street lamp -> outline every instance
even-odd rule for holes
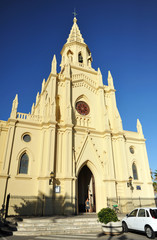
[[[133,179],[130,175],[129,180],[127,183],[127,187],[131,187],[130,188],[132,191],[134,189],[132,183],[132,179]]]
[[[52,170],[50,174],[49,185],[53,185],[54,172]]]

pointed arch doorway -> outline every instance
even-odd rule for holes
[[[93,175],[89,168],[85,165],[81,170],[78,176],[78,211],[79,213],[87,211],[85,209],[85,202],[87,198],[87,196],[90,202],[90,208],[89,212],[95,212],[96,210],[95,193],[95,180]]]

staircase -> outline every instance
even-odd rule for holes
[[[100,223],[98,223],[96,214],[87,214],[83,215],[73,216],[68,217],[58,216],[50,217],[30,218],[24,218],[22,222],[18,222],[17,225],[17,231],[13,231],[13,235],[20,236],[20,235],[31,236],[49,235],[56,234],[67,234],[88,233],[92,233],[90,232],[96,233],[100,233],[102,232]]]

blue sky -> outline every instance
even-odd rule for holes
[[[60,52],[69,35],[73,22],[73,14],[74,8],[76,8],[78,22],[77,22],[84,39],[92,54],[93,62],[92,66],[96,69],[100,67],[103,77],[104,84],[107,84],[107,78],[108,70],[110,70],[113,77],[116,94],[117,104],[122,120],[124,130],[136,131],[136,122],[138,117],[142,125],[147,147],[148,157],[150,166],[153,171],[157,168],[157,159],[156,155],[157,143],[157,112],[156,108],[157,102],[157,9],[157,0],[151,0],[72,0],[74,1],[62,0],[0,0],[0,84],[1,88],[0,95],[0,120],[6,120],[9,118],[14,97],[18,93],[19,101],[18,112],[29,113],[32,105],[35,101],[37,92],[41,90],[41,85],[43,78],[47,79],[50,72],[53,55],[56,54],[58,66],[58,73],[60,70],[59,66],[61,58]]]

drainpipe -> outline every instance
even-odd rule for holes
[[[114,173],[115,181],[115,185],[116,195],[117,201],[118,203],[118,198],[117,187],[117,183],[116,179],[117,181],[116,174],[115,166],[114,153],[113,149],[112,136],[113,136],[111,132],[111,145],[112,149],[113,163]]]
[[[18,121],[15,121],[14,125],[13,136],[11,147],[9,161],[7,173],[7,176],[5,188],[3,201],[2,208],[2,212],[4,216],[4,212],[6,199],[7,192],[8,184],[10,176],[9,174],[10,174],[11,159],[12,155],[14,140],[15,136],[16,124]],[[5,216],[6,218],[6,215]]]

